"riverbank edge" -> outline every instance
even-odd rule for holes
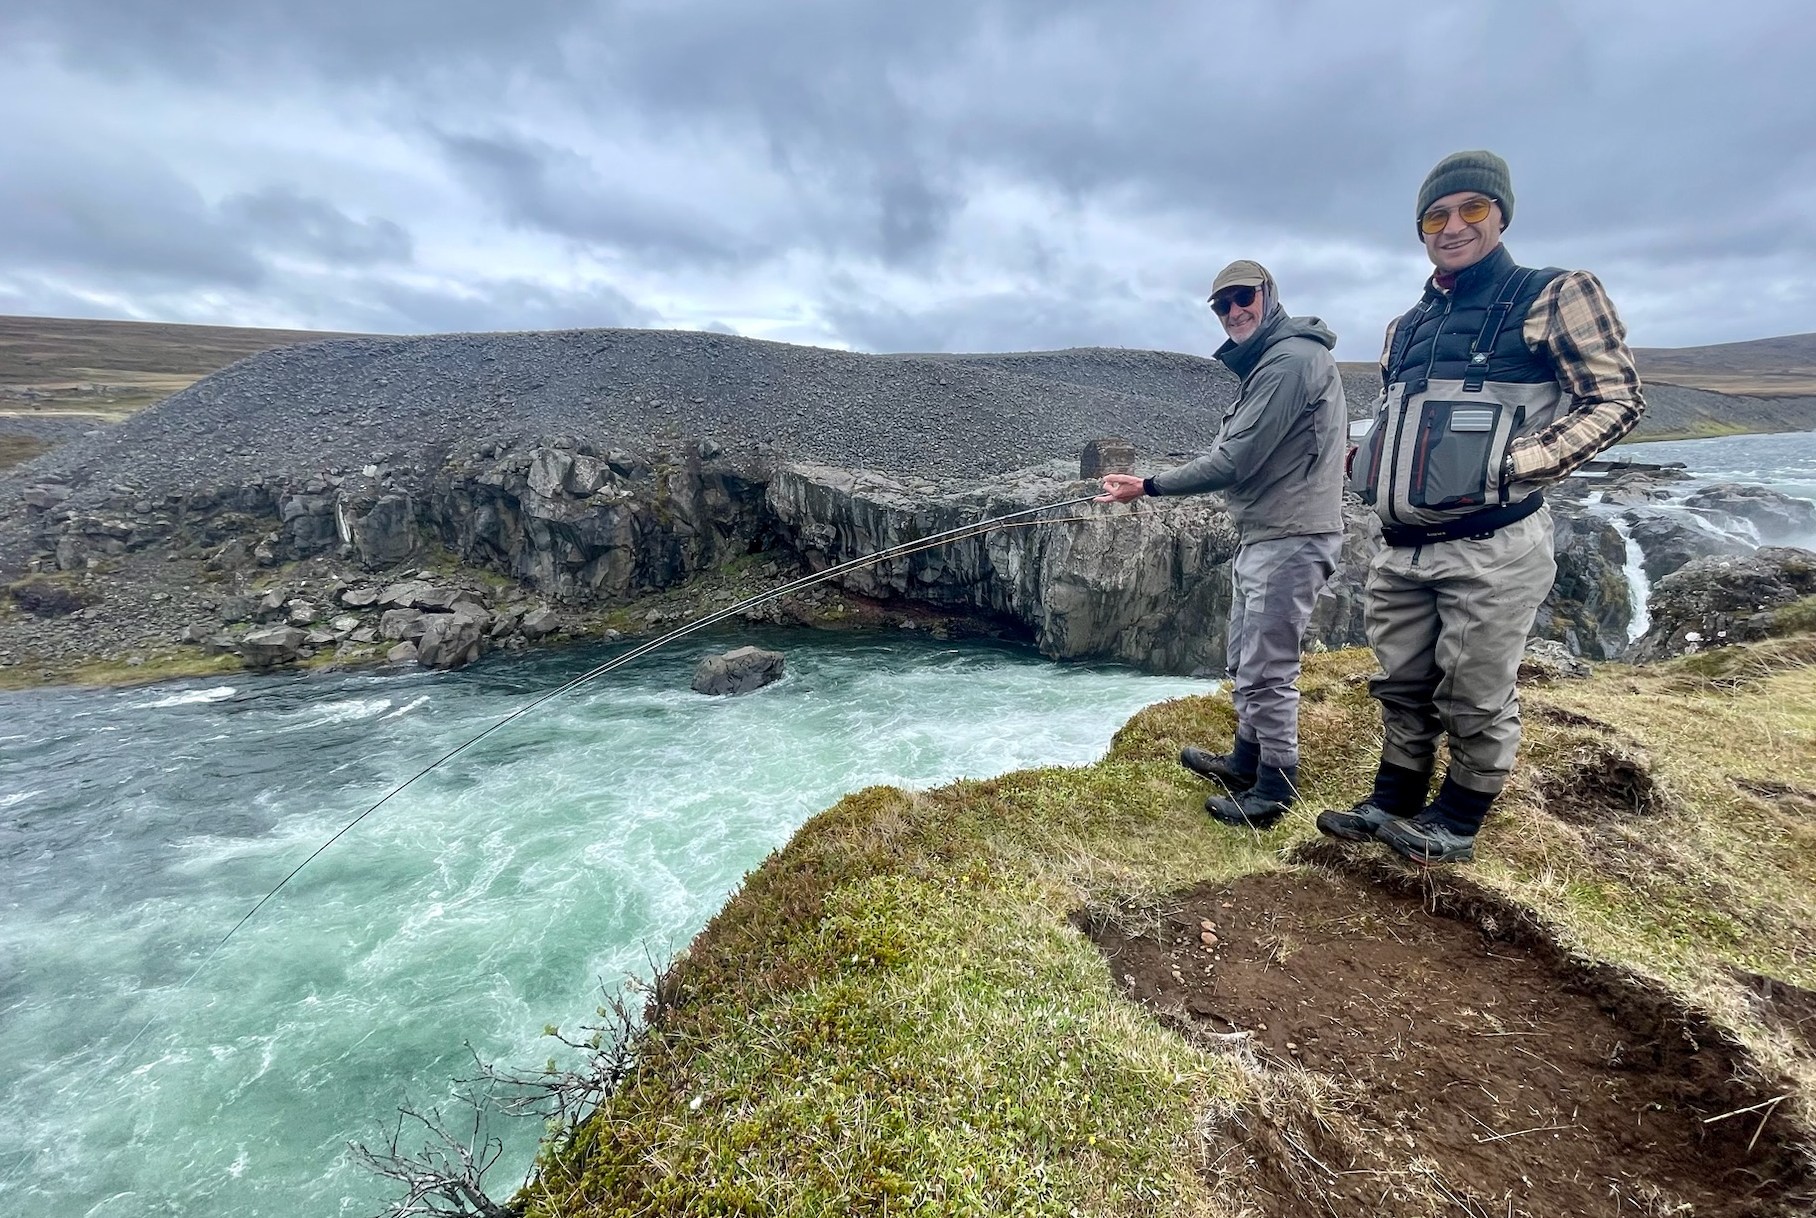
[[[1652,433],[1639,429],[1622,439],[1622,444],[1651,443],[1706,439],[1722,439],[1753,435],[1773,435],[1796,434],[1813,430],[1806,427],[1753,428],[1742,426],[1726,426],[1713,422],[1700,427],[1676,431]]]
[[[206,657],[187,644],[161,643],[54,669],[22,664],[0,667],[0,693],[20,693],[132,688],[214,678],[393,670],[401,674],[421,672],[415,661],[391,662],[382,647],[373,646],[367,654],[350,656],[327,650],[271,668],[253,668],[232,652]],[[696,575],[680,585],[621,604],[571,610],[561,631],[527,643],[526,650],[548,653],[622,642],[628,646],[652,641],[724,608],[727,596],[743,602],[769,590],[736,568],[719,567]],[[991,639],[1027,643],[1031,640],[1002,621],[975,614],[956,613],[911,600],[880,601],[836,587],[825,594],[787,597],[746,615],[735,615],[700,631],[734,634],[742,624],[828,631],[881,630],[919,631],[941,639]],[[496,573],[478,567],[444,569],[444,578],[497,579]],[[0,599],[0,636],[9,620],[23,615]],[[646,618],[653,611],[662,625],[652,627]]]
[[[1267,1114],[1266,1128],[1336,1127],[1340,1152],[1370,1164],[1384,1132],[1350,1124],[1358,1079],[1336,1080],[1344,1119],[1329,1109],[1332,1087],[1276,1061],[1261,1069],[1227,1038],[1191,1035],[1189,1018],[1157,1020],[1128,1000],[1078,926],[1198,885],[1265,873],[1345,871],[1423,892],[1432,908],[1488,909],[1525,927],[1569,962],[1559,978],[1613,969],[1621,987],[1666,1003],[1684,1033],[1735,1045],[1754,1084],[1777,1096],[1785,1192],[1752,1213],[1796,1213],[1810,1198],[1816,1058],[1758,999],[1758,977],[1807,996],[1816,985],[1816,746],[1816,638],[1800,635],[1644,667],[1601,664],[1590,679],[1528,687],[1522,757],[1473,866],[1423,873],[1370,846],[1332,852],[1311,827],[1312,812],[1360,798],[1372,773],[1379,715],[1365,688],[1373,657],[1363,648],[1307,657],[1302,687],[1303,805],[1267,835],[1214,827],[1198,807],[1207,789],[1174,761],[1184,743],[1226,748],[1234,717],[1226,695],[1180,698],[1145,709],[1121,727],[1102,761],[914,792],[870,787],[813,817],[755,871],[677,960],[653,980],[630,1071],[591,1117],[553,1133],[513,1208],[532,1218],[609,1214],[878,1212],[921,1205],[967,1212],[1234,1214],[1253,1201],[1254,1174],[1217,1165],[1293,1158],[1290,1146],[1244,1137],[1241,1114]],[[1469,1164],[1443,1162],[1432,1180],[1469,1181]]]

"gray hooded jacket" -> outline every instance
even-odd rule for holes
[[[1256,332],[1243,342],[1227,341],[1214,355],[1242,379],[1241,394],[1224,417],[1213,449],[1183,466],[1152,476],[1151,486],[1163,496],[1221,491],[1244,544],[1292,536],[1342,532],[1341,510],[1347,414],[1342,381],[1332,353],[1336,337],[1318,318],[1292,318],[1274,301]]]

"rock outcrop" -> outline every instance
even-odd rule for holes
[[[1593,675],[1593,667],[1589,662],[1574,654],[1562,643],[1555,640],[1533,640],[1528,643],[1517,671],[1517,680],[1522,683],[1548,684],[1567,679],[1585,679]]]
[[[1604,519],[1584,514],[1575,514],[1561,505],[1553,514],[1557,576],[1552,591],[1540,609],[1534,629],[1540,637],[1561,642],[1571,654],[1597,660],[1612,659],[1626,649],[1628,624],[1632,621],[1635,608],[1625,570],[1626,543],[1620,532]]]
[[[1704,488],[1684,499],[1685,507],[1747,522],[1764,543],[1804,541],[1816,537],[1816,503],[1761,486],[1730,483],[1719,483]]]
[[[1623,518],[1629,525],[1630,535],[1641,550],[1643,571],[1654,584],[1697,558],[1748,553],[1751,547],[1734,535],[1719,532],[1704,525],[1694,516],[1650,514],[1635,510],[1624,513]]]
[[[840,576],[842,587],[879,600],[905,598],[1016,623],[1048,657],[1115,659],[1158,672],[1223,671],[1223,634],[1230,594],[1229,567],[1238,540],[1226,512],[1204,497],[1179,497],[1119,506],[1089,504],[1028,518],[1019,526],[954,540]],[[769,507],[810,570],[821,570],[861,556],[955,530],[985,519],[1078,497],[1095,488],[1074,478],[1075,466],[1056,463],[1021,472],[990,488],[950,492],[865,472],[796,464],[779,469],[769,485]]]
[[[1150,498],[1125,507],[1082,502],[977,536],[965,531],[980,520],[1090,496],[1097,488],[1075,462],[1055,461],[980,484],[781,461],[762,449],[726,450],[709,440],[681,441],[637,451],[559,435],[529,445],[487,440],[450,451],[435,469],[369,467],[290,482],[274,478],[163,495],[126,485],[89,513],[53,506],[38,511],[40,568],[82,574],[146,550],[196,555],[225,584],[219,627],[185,618],[198,638],[216,638],[238,620],[288,624],[305,632],[301,650],[356,658],[390,644],[396,657],[439,668],[466,664],[488,649],[545,638],[560,621],[553,609],[626,605],[762,552],[781,570],[819,570],[949,532],[950,539],[836,576],[838,589],[876,602],[917,604],[1029,640],[1053,658],[1118,660],[1152,671],[1221,675],[1236,534],[1216,497]],[[1631,609],[1623,575],[1625,545],[1610,523],[1558,504],[1560,580],[1540,619],[1540,632],[1588,658],[1610,658],[1624,646]],[[1340,571],[1319,597],[1307,640],[1329,648],[1363,643],[1363,580],[1380,532],[1372,515],[1352,504]],[[459,587],[397,572],[398,557],[432,554],[505,579],[544,603],[505,605],[469,578]],[[260,583],[274,567],[325,560],[370,575],[339,577],[323,590]],[[1085,456],[1099,464],[1128,462],[1123,446],[1105,441]]]
[[[465,562],[505,574],[556,598],[617,602],[674,585],[736,556],[773,545],[763,510],[764,464],[753,452],[731,455],[709,441],[688,443],[642,455],[570,437],[519,450],[488,444],[455,456],[436,474],[423,513],[425,530]]]
[[[1637,642],[1630,658],[1637,662],[1659,660],[1732,643],[1756,640],[1809,625],[1806,599],[1816,595],[1816,552],[1786,547],[1765,547],[1748,556],[1699,558],[1660,582],[1654,590],[1649,631]],[[1792,622],[1791,606],[1806,607]]]

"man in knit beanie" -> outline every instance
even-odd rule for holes
[[[1556,578],[1552,524],[1542,490],[1633,430],[1644,408],[1639,379],[1620,321],[1597,278],[1587,272],[1521,268],[1501,243],[1515,203],[1508,167],[1498,155],[1477,149],[1448,155],[1429,172],[1418,192],[1414,224],[1434,269],[1417,304],[1388,327],[1381,363],[1383,389],[1370,431],[1351,458],[1350,485],[1382,520],[1384,544],[1371,561],[1365,597],[1365,626],[1383,672],[1370,683],[1383,712],[1384,749],[1371,794],[1347,811],[1325,811],[1316,820],[1321,832],[1348,841],[1378,840],[1419,864],[1472,860],[1477,834],[1510,773],[1521,734],[1515,676],[1536,612]],[[1448,739],[1449,766],[1435,797],[1427,803],[1440,737]]]

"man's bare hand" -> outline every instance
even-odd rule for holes
[[[1144,479],[1126,474],[1107,474],[1102,477],[1102,486],[1105,493],[1095,498],[1094,502],[1126,503],[1145,496]]]

